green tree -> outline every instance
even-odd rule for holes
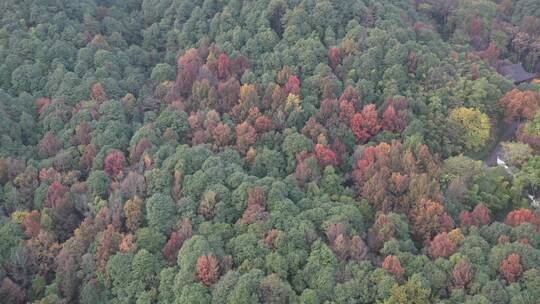
[[[107,195],[110,183],[110,179],[104,171],[96,170],[91,172],[86,182],[87,186],[89,190],[93,195],[95,197],[105,198]]]
[[[148,225],[153,228],[159,231],[164,232],[168,232],[172,227],[174,225],[176,210],[175,204],[170,195],[160,193],[156,193],[146,200],[146,214]]]

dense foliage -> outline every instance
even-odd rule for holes
[[[535,303],[540,297],[540,213],[531,206],[531,198],[540,197],[540,84],[517,84],[496,72],[503,59],[521,63],[530,72],[540,73],[540,3],[536,0],[320,0],[227,0],[105,0],[53,1],[3,0],[0,7],[0,303],[164,303]],[[490,166],[484,161],[495,155],[503,158],[510,167]]]

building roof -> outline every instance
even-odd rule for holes
[[[516,64],[513,64],[507,61],[504,61],[499,70],[500,73],[504,76],[513,80],[515,84],[516,83],[519,83],[527,81],[534,79],[534,74],[532,74],[526,71],[525,70],[520,63]]]

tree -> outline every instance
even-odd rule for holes
[[[483,40],[484,33],[483,28],[482,22],[479,16],[475,16],[472,20],[470,25],[469,34],[473,43],[476,47],[480,46]]]
[[[523,268],[521,264],[521,257],[514,253],[509,255],[506,259],[502,260],[498,269],[502,276],[509,282],[515,282],[520,276],[522,272]]]
[[[323,145],[320,144],[316,144],[315,149],[315,155],[319,163],[322,167],[330,166],[334,166],[334,167],[338,165],[338,161],[336,153],[327,147]]]
[[[386,131],[393,132],[401,132],[405,129],[406,125],[406,110],[401,110],[397,111],[392,103],[386,109],[383,114],[381,125],[382,129]]]
[[[86,145],[90,143],[90,137],[91,127],[89,123],[85,121],[84,121],[79,124],[79,125],[76,130],[76,132],[75,136],[71,139],[71,143],[77,145]]]
[[[240,85],[239,81],[234,78],[229,78],[228,80],[220,82],[218,86],[218,95],[222,101],[217,105],[217,110],[221,113],[229,112],[239,101]]]
[[[94,159],[97,153],[95,146],[92,144],[90,144],[85,146],[83,154],[80,159],[79,161],[79,165],[81,169],[85,172],[86,172],[90,171]]]
[[[25,303],[26,296],[24,290],[18,285],[14,282],[8,277],[7,277],[2,280],[0,287],[0,296],[6,303],[21,304]]]
[[[134,171],[129,171],[128,175],[124,179],[120,184],[120,188],[124,197],[127,198],[131,198],[137,196],[144,196],[146,188],[146,182],[143,175],[139,174]]]
[[[232,131],[228,125],[221,123],[220,123],[213,129],[212,134],[215,144],[219,147],[224,147],[226,146],[232,141],[233,137]]]
[[[37,237],[38,234],[41,229],[40,217],[40,213],[36,210],[32,210],[23,220],[23,224],[25,235],[30,238]]]
[[[467,211],[463,210],[460,214],[461,227],[467,228],[473,226],[479,227],[490,223],[490,210],[482,203],[478,203],[475,207],[472,212]]]
[[[413,275],[404,285],[400,286],[396,284],[389,290],[390,297],[383,302],[385,304],[404,304],[409,303],[422,304],[426,304],[430,303],[430,295],[431,291],[428,286],[427,288],[419,275]]]
[[[40,143],[40,151],[42,151],[47,157],[54,156],[61,148],[62,150],[62,144],[53,133],[47,132],[44,136]]]
[[[282,280],[277,274],[271,274],[263,279],[259,287],[259,293],[261,300],[265,303],[292,303],[296,302],[296,295],[292,288],[287,282]]]
[[[535,113],[538,109],[538,104],[540,101],[539,95],[532,91],[521,91],[518,89],[513,89],[507,93],[499,100],[498,105],[501,107],[505,114],[504,118],[507,123],[517,120],[529,119],[533,117]]]
[[[342,235],[346,233],[345,230],[345,225],[342,223],[335,223],[329,225],[326,230],[326,235],[330,243],[334,243],[339,235]]]
[[[378,133],[380,129],[380,125],[378,119],[377,112],[374,104],[370,104],[365,106],[360,113],[356,113],[352,118],[350,122],[351,130],[356,137],[357,141],[362,143],[366,141]]]
[[[139,249],[145,249],[150,252],[157,255],[166,243],[166,236],[160,232],[152,228],[146,227],[142,227],[137,230],[135,234],[136,244]]]
[[[512,227],[516,227],[522,224],[527,222],[534,226],[537,222],[535,215],[532,213],[530,209],[522,208],[518,210],[514,210],[507,214],[505,221],[506,224]]]
[[[171,197],[167,194],[159,193],[154,193],[146,202],[146,216],[149,226],[159,231],[166,232],[173,226],[176,212],[175,204]]]
[[[163,83],[163,82],[171,80],[174,80],[175,76],[175,72],[174,67],[173,67],[166,63],[159,63],[152,69],[150,79],[156,83],[157,84]]]
[[[360,236],[356,235],[352,237],[350,249],[350,254],[351,258],[357,261],[365,260],[367,257],[368,252],[368,248],[367,246]]]
[[[456,251],[456,246],[449,238],[447,232],[443,232],[436,235],[430,243],[429,246],[429,252],[430,256],[434,259],[441,257],[448,257]]]
[[[173,230],[170,237],[162,251],[163,255],[167,261],[168,263],[173,265],[176,261],[178,252],[182,246],[183,242],[178,232],[174,231]]]
[[[62,199],[64,199],[64,195],[69,191],[69,188],[63,185],[59,182],[55,181],[48,187],[47,192],[47,201],[46,205],[49,207],[55,207],[59,205]]]
[[[219,55],[218,62],[218,77],[221,79],[227,79],[230,73],[230,67],[231,63],[229,57],[225,54],[223,53]]]
[[[242,215],[242,217],[239,222],[250,224],[254,223],[261,220],[265,220],[268,216],[268,212],[266,210],[266,199],[263,188],[259,186],[256,186],[248,191],[247,207]]]
[[[120,252],[127,253],[131,253],[136,252],[137,248],[133,234],[129,233],[129,234],[124,235],[120,244],[119,247]]]
[[[334,47],[330,48],[328,51],[327,57],[328,56],[329,65],[334,71],[336,68],[339,64],[341,59],[340,56],[340,51],[338,48]]]
[[[99,197],[104,198],[107,194],[110,182],[109,178],[104,171],[96,170],[91,172],[86,182],[89,192],[95,196],[93,197]]]
[[[417,239],[426,242],[430,240],[436,234],[440,232],[449,232],[453,227],[453,222],[450,216],[444,211],[444,207],[439,203],[429,200],[424,199],[412,210],[413,226],[413,231]]]
[[[473,272],[471,264],[467,260],[463,259],[456,263],[453,269],[452,273],[453,281],[456,287],[458,288],[462,288],[466,289],[468,285],[471,281],[473,277]]]
[[[396,227],[391,220],[389,216],[383,213],[379,213],[376,218],[375,222],[372,227],[368,231],[368,241],[369,247],[376,251],[378,251],[383,247],[384,243],[392,238],[396,236]]]
[[[44,97],[40,97],[36,99],[36,103],[37,111],[38,115],[41,115],[44,107],[50,105],[52,101],[51,100],[50,98]]]
[[[300,85],[300,81],[297,76],[293,75],[291,75],[288,80],[283,89],[285,95],[294,94],[292,95],[300,96],[301,94]]]
[[[496,44],[494,43],[490,43],[488,47],[485,49],[479,52],[480,57],[490,65],[495,68],[497,68],[499,62],[500,50]]]
[[[257,131],[257,132],[262,133],[274,130],[275,129],[275,125],[271,119],[264,115],[260,115],[255,121],[254,125]]]
[[[177,62],[178,68],[175,86],[179,93],[184,96],[188,96],[190,92],[191,94],[192,87],[201,66],[202,62],[196,49],[189,49],[180,57],[179,57]]]
[[[256,130],[251,125],[246,122],[244,122],[236,126],[236,145],[237,149],[243,153],[246,153],[250,146],[251,146],[255,143],[257,136]]]
[[[318,240],[312,245],[312,248],[306,264],[302,272],[303,278],[306,282],[308,287],[316,291],[318,297],[321,301],[325,301],[329,299],[333,296],[335,288],[335,274],[337,270],[338,262],[336,258],[328,246]]]
[[[156,256],[151,253],[145,249],[140,249],[134,256],[131,265],[131,276],[133,280],[137,280],[143,283],[143,288],[152,286],[152,284],[155,280],[156,275],[158,274],[160,265]]]
[[[174,200],[177,202],[179,201],[181,197],[182,183],[183,177],[182,173],[178,170],[175,170],[174,175],[174,177],[173,186],[171,190],[171,194]]]
[[[335,239],[333,242],[333,247],[337,257],[341,260],[347,260],[349,256],[350,252],[350,246],[351,246],[349,237],[347,235],[343,234],[339,234]]]
[[[150,141],[146,138],[142,138],[137,144],[130,154],[130,161],[131,163],[135,163],[139,162],[141,157],[145,152],[146,151],[152,147],[152,145]]]
[[[450,123],[454,123],[463,128],[464,132],[462,136],[463,141],[466,148],[473,151],[477,151],[483,148],[489,137],[490,131],[490,126],[489,117],[485,114],[476,109],[463,107],[453,109],[450,113],[449,117]]]
[[[107,100],[107,96],[105,90],[101,84],[102,83],[97,83],[93,85],[91,89],[91,98],[99,104],[104,102]]]
[[[503,150],[505,161],[509,166],[520,166],[526,162],[532,157],[534,151],[528,144],[516,142],[505,142],[501,143]]]
[[[388,271],[393,274],[400,279],[403,278],[405,271],[402,267],[398,257],[393,255],[390,255],[386,256],[382,264],[382,268]]]
[[[533,118],[527,122],[519,125],[517,132],[517,139],[521,142],[527,144],[536,150],[540,150],[540,111],[537,111]]]
[[[142,224],[144,220],[144,202],[140,197],[136,196],[130,199],[125,203],[123,208],[126,219],[126,225],[129,230],[133,232],[137,230]]]
[[[219,276],[219,264],[217,260],[213,254],[209,254],[201,256],[197,259],[197,276],[199,281],[206,286],[209,286],[216,282],[216,281]]]
[[[490,210],[482,203],[480,203],[476,205],[471,214],[474,222],[477,226],[486,225],[490,224]]]
[[[120,175],[123,171],[125,164],[125,159],[124,154],[120,151],[113,151],[106,156],[104,164],[104,169],[108,176],[114,178]]]
[[[107,225],[107,229],[102,232],[99,238],[99,241],[95,256],[97,265],[99,270],[104,270],[110,257],[119,250],[119,246],[122,239],[121,235],[112,224]]]
[[[355,113],[355,110],[354,105],[352,101],[345,100],[341,100],[340,102],[339,100],[339,118],[340,122],[348,126],[351,120]]]
[[[70,252],[70,250],[63,248],[57,256],[56,259],[57,268],[56,270],[57,278],[59,278],[61,291],[67,301],[73,301],[78,294],[78,290],[80,283],[79,279],[76,274],[78,266],[74,253]]]

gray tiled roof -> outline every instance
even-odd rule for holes
[[[500,68],[500,73],[506,77],[511,79],[516,83],[522,82],[530,80],[534,78],[534,75],[525,71],[521,64],[503,64]]]

